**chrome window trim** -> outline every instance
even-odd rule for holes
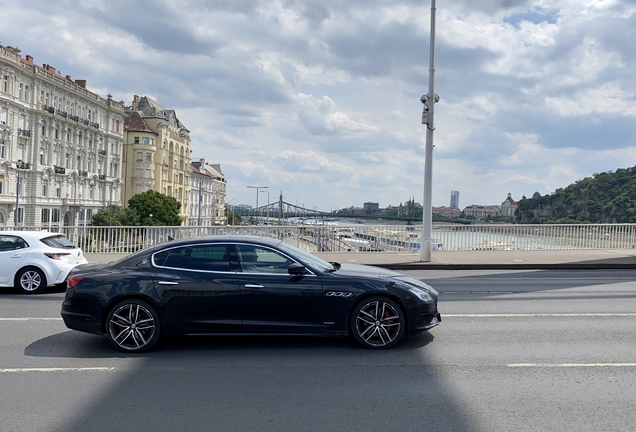
[[[175,267],[161,266],[156,264],[154,259],[155,255],[172,249],[203,246],[216,246],[243,245],[267,248],[284,256],[295,263],[303,265],[309,273],[302,275],[303,276],[308,276],[317,277],[306,265],[301,263],[297,260],[282,252],[269,246],[259,244],[251,243],[230,242],[220,243],[197,243],[174,246],[170,247],[154,252],[151,256],[151,264],[154,268],[175,270],[202,273],[225,274],[229,274],[238,275],[242,274],[249,275],[285,276],[292,276],[288,273],[268,273],[254,272],[232,271],[225,271],[203,270],[191,269]]]

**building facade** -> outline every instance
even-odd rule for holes
[[[178,120],[175,110],[170,110],[148,97],[140,97],[135,95],[131,106],[126,108],[125,128],[124,175],[125,180],[123,190],[124,205],[127,205],[129,199],[134,195],[151,189],[162,194],[173,197],[181,203],[180,214],[186,224],[189,220],[191,181],[191,142],[189,130]]]
[[[473,217],[477,220],[481,220],[490,217],[501,216],[501,207],[494,205],[471,205],[464,208],[463,212],[466,217]]]
[[[31,56],[21,57],[19,49],[0,45],[0,226],[14,226],[51,227],[90,224],[93,214],[107,205],[121,203],[124,105],[114,101],[110,95],[105,99],[86,89],[86,80],[72,80],[70,75],[63,76],[50,65],[36,66]]]
[[[208,164],[205,159],[199,159],[201,160],[192,162],[192,174],[190,177],[190,204],[188,225],[195,226],[227,225],[227,221],[225,204],[226,200],[226,181],[222,172],[219,164]]]
[[[451,191],[450,203],[450,207],[455,207],[459,208],[459,191],[453,191],[455,190]]]
[[[502,216],[511,218],[515,216],[515,212],[518,206],[518,202],[512,199],[511,194],[512,193],[508,193],[506,200],[502,203],[501,208],[501,212]]]

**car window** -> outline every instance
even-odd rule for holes
[[[56,235],[54,236],[47,237],[40,239],[41,242],[50,247],[57,248],[66,248],[68,249],[77,247],[63,235]]]
[[[0,252],[16,250],[17,249],[27,248],[28,244],[21,238],[16,236],[12,236],[2,235],[0,238]]]
[[[225,272],[230,272],[228,245],[218,245],[194,245],[167,249],[159,252],[153,255],[153,261],[155,266],[189,270]]]
[[[294,262],[278,252],[268,248],[251,245],[236,245],[237,252],[241,266],[242,271],[246,273],[261,273],[288,274],[288,265]]]

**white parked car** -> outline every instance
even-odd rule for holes
[[[9,287],[13,286],[24,293],[33,294],[42,292],[49,286],[64,283],[69,273],[75,266],[87,263],[82,250],[69,241],[63,234],[44,231],[0,231],[0,287]]]

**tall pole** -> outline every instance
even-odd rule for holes
[[[256,189],[256,203],[255,216],[257,217],[258,208],[258,204],[259,190],[262,189],[266,189],[269,187],[267,186],[247,186],[247,188],[252,188]],[[258,219],[257,221],[257,226],[258,224]]]
[[[270,199],[270,195],[269,191],[260,191],[263,193],[267,193],[268,197],[268,203],[266,211],[267,223],[269,226],[269,211]]]
[[[20,185],[20,171],[16,170],[17,174],[16,193],[16,204],[14,216],[14,226],[17,227],[18,225],[18,217],[19,205]]]
[[[429,65],[428,94],[422,97],[421,100],[424,104],[424,110],[422,119],[422,123],[426,125],[425,167],[424,178],[423,207],[423,220],[420,249],[420,261],[425,262],[431,262],[432,240],[432,169],[433,147],[434,117],[434,105],[436,101],[436,96],[434,92],[434,54],[435,32],[435,0],[431,0],[430,50]]]
[[[199,182],[198,199],[198,213],[197,226],[201,227],[201,211],[202,191],[202,181],[200,178]]]

